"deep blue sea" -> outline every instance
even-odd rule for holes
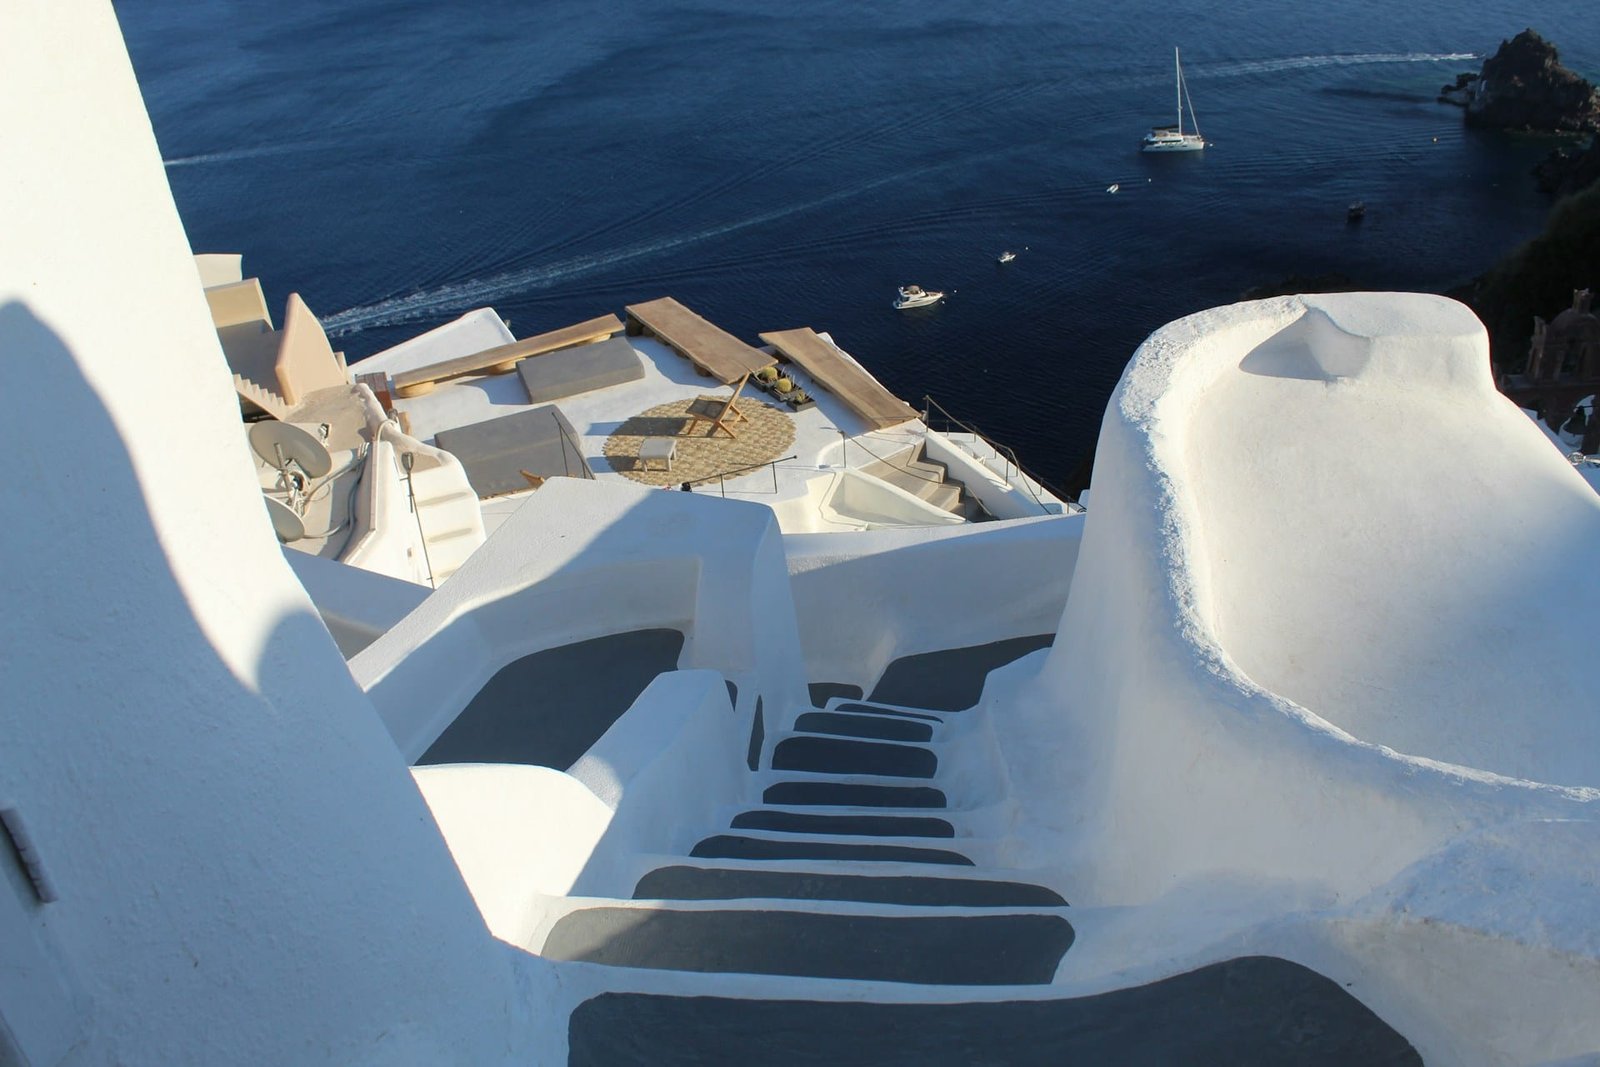
[[[645,0],[426,0],[128,0],[116,3],[181,213],[196,251],[241,251],[275,309],[298,290],[353,360],[486,303],[508,318],[519,337],[669,293],[740,336],[803,325],[829,331],[892,389],[917,404],[925,393],[1013,448],[1048,481],[1062,481],[1092,443],[1109,393],[1139,340],[1161,324],[1291,274],[1344,273],[1369,288],[1440,289],[1464,282],[1537,230],[1548,207],[1527,173],[1548,142],[1464,130],[1460,111],[1434,102],[1437,89],[1528,24],[1544,32],[1580,73],[1600,75],[1600,45],[1588,3],[1237,0],[1079,4],[971,0],[650,3]],[[1150,157],[1136,150],[1149,125],[1173,120],[1172,48],[1178,44],[1201,128],[1214,145],[1201,154]],[[890,310],[896,285],[954,290],[945,305],[912,313]],[[1370,208],[1362,225],[1346,226],[1345,205],[1360,197]],[[1021,256],[1002,268],[994,257],[1007,247]]]

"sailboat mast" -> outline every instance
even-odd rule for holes
[[[1179,50],[1176,45],[1174,49],[1175,63],[1175,88],[1177,100],[1177,109],[1178,131],[1181,137],[1183,131],[1182,124],[1183,107],[1181,63],[1179,59]]]

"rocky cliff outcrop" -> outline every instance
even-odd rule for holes
[[[1508,41],[1503,41],[1496,54],[1485,61],[1479,78],[1452,88],[1464,90],[1467,124],[1482,128],[1557,133],[1572,133],[1600,129],[1600,95],[1589,82],[1560,64],[1557,49],[1530,28]]]
[[[1587,147],[1574,149],[1558,149],[1534,168],[1534,174],[1541,190],[1559,197],[1573,194],[1600,182],[1600,137],[1591,139]]]
[[[1507,256],[1490,271],[1467,286],[1448,294],[1464,301],[1478,314],[1490,333],[1492,357],[1497,365],[1505,371],[1520,371],[1525,363],[1535,315],[1548,315],[1570,304],[1575,289],[1600,289],[1600,184],[1559,201],[1553,208],[1543,232]]]

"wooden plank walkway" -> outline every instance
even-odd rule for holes
[[[761,339],[772,346],[786,359],[802,368],[816,384],[835,394],[844,404],[876,428],[893,426],[917,417],[917,412],[908,404],[895,396],[864,370],[815,333],[811,328],[803,328],[762,333]]]
[[[693,363],[697,368],[726,385],[740,383],[759,370],[776,362],[774,358],[740,341],[669,296],[627,307],[629,335],[647,334],[655,337]]]
[[[393,388],[399,397],[416,397],[430,392],[438,382],[485,372],[495,374],[510,373],[521,359],[609,338],[623,329],[623,323],[612,313],[584,322],[395,375]]]

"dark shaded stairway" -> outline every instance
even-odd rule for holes
[[[741,866],[679,865],[650,870],[636,885],[634,898],[661,901],[660,908],[598,907],[572,912],[556,923],[542,951],[548,957],[623,966],[959,985],[1048,984],[1074,936],[1061,896],[1044,887],[1021,882],[970,878],[975,862],[963,852],[956,824],[945,809],[944,793],[924,785],[885,785],[881,780],[930,781],[939,771],[935,742],[947,725],[938,714],[919,713],[919,718],[875,714],[889,709],[853,702],[847,708],[801,714],[789,734],[775,738],[769,770],[806,775],[804,780],[776,782],[764,792],[765,806],[739,812],[724,831],[704,838],[690,850],[689,860],[737,862]],[[739,901],[738,910],[684,910],[669,901]],[[866,874],[873,865],[890,867],[892,875]],[[925,866],[928,876],[904,873]]]
[[[1234,960],[1158,982],[1090,997],[1042,999],[1076,936],[1065,899],[1017,871],[978,867],[986,842],[974,835],[970,800],[942,780],[940,762],[993,667],[1048,644],[1048,636],[918,657],[891,666],[869,700],[833,695],[821,709],[799,713],[791,730],[771,738],[760,805],[738,812],[680,859],[663,863],[638,878],[631,902],[608,902],[570,912],[553,926],[542,951],[547,958],[684,973],[684,991],[694,990],[693,972],[896,983],[913,992],[912,1003],[863,1002],[859,988],[846,999],[756,999],[616,991],[589,998],[569,1021],[569,1062],[576,1064],[720,1064],[1405,1063],[1420,1062],[1408,1043],[1338,985],[1296,964],[1263,956]],[[972,990],[997,986],[1015,989],[989,1001]],[[878,690],[925,700],[885,705]]]

